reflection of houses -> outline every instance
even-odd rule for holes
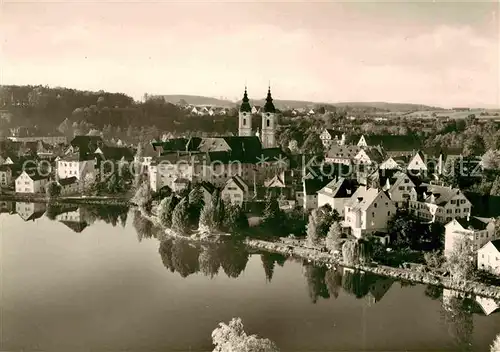
[[[370,304],[378,303],[387,293],[390,289],[394,281],[392,279],[384,277],[377,277],[369,286],[369,291],[367,295],[368,300]]]
[[[476,217],[470,217],[468,218],[464,218],[454,219],[445,225],[445,245],[444,254],[447,255],[454,250],[456,243],[459,243],[464,237],[470,241],[474,251],[479,250],[484,245],[495,238],[495,224],[492,219]]]
[[[11,185],[13,180],[13,176],[12,167],[11,165],[0,165],[0,187],[7,187]]]
[[[62,223],[71,229],[75,232],[79,233],[83,231],[89,224],[88,220],[82,208],[72,207],[73,208],[65,209],[64,213],[59,214],[56,216],[56,220]]]
[[[58,183],[61,187],[61,190],[60,195],[69,195],[74,194],[78,192],[78,182],[77,178],[75,176],[63,179],[59,179]]]
[[[32,220],[33,221],[43,216],[46,210],[46,205],[43,203],[34,203],[16,202],[16,211],[23,220],[26,221]]]
[[[475,299],[476,302],[481,309],[483,313],[487,316],[493,313],[498,312],[500,311],[500,302],[495,301],[494,299],[478,296],[476,296]]]
[[[11,214],[15,213],[16,210],[16,206],[15,202],[4,201],[0,201],[0,213],[7,213]]]

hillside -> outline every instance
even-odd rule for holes
[[[222,107],[232,107],[236,104],[232,101],[203,96],[187,95],[155,95],[155,97],[164,97],[165,101],[173,104],[176,104],[183,100],[188,104],[193,105],[210,105]]]

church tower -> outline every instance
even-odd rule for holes
[[[239,119],[238,136],[252,136],[252,111],[247,94],[247,90],[245,86],[244,95],[242,101],[239,111]]]
[[[266,102],[262,110],[262,121],[261,140],[263,148],[272,148],[276,147],[276,138],[277,118],[276,111],[271,94],[271,89],[269,87],[266,99]]]

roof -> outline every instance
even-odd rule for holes
[[[375,188],[359,187],[356,191],[351,197],[351,198],[346,204],[354,210],[358,210],[365,211],[374,201],[377,197],[381,191]]]
[[[266,99],[266,102],[264,106],[264,112],[267,113],[275,113],[276,111],[271,94],[271,90],[270,87],[269,87]]]
[[[339,130],[330,129],[326,129],[326,130],[332,139],[335,139],[337,137],[339,139],[341,139],[341,136],[345,133]]]
[[[74,183],[78,180],[76,176],[74,176],[72,177],[67,178],[59,179],[59,181],[58,181],[61,186],[69,185]]]
[[[102,137],[98,136],[78,135],[80,136],[76,136],[71,140],[70,145],[75,146],[81,148],[88,148],[90,144],[91,145],[96,147],[99,144],[103,142]]]
[[[444,206],[446,204],[455,196],[461,193],[460,189],[443,186],[433,185],[426,185],[424,184],[420,187],[423,192],[422,194],[419,194],[420,198],[424,200],[427,203],[436,204],[440,206]]]
[[[61,223],[65,225],[71,229],[75,232],[80,233],[88,226],[87,222],[66,221],[65,221],[60,221]]]
[[[349,179],[341,178],[337,180],[333,180],[330,182],[319,191],[320,192],[334,198],[344,198],[351,197],[353,193],[354,193],[358,186],[357,181]]]
[[[73,153],[61,156],[59,160],[62,161],[85,161],[92,160],[94,159],[93,155],[84,153],[76,152],[78,153]]]
[[[103,146],[99,148],[102,152],[102,156],[103,155],[105,159],[117,160],[121,160],[122,159],[130,161],[134,159],[134,151],[131,149],[127,147],[117,147],[107,146]]]
[[[43,176],[36,172],[36,171],[33,170],[29,172],[29,173],[25,171],[22,173],[26,173],[31,180],[35,181],[40,180],[46,179],[50,178],[47,176]],[[19,178],[22,174],[19,176],[18,176]]]
[[[180,178],[175,179],[174,183],[179,184],[187,184],[191,182],[188,179],[179,177]]]
[[[486,229],[489,223],[492,222],[492,219],[476,217],[470,217],[469,219],[465,218],[458,218],[454,219],[465,229],[472,230],[477,230],[481,231]]]
[[[206,181],[204,181],[200,183],[200,187],[205,189],[208,193],[212,194],[215,190],[215,186],[211,183]]]
[[[364,151],[371,161],[378,162],[382,162],[383,160],[383,156],[379,149],[375,148],[367,148],[361,150],[363,150]]]
[[[376,146],[378,145],[382,147],[387,151],[408,151],[417,150],[421,149],[422,145],[422,141],[416,135],[412,134],[413,135],[365,135],[364,137],[366,142],[368,146]]]
[[[352,159],[358,154],[358,153],[361,149],[360,147],[353,145],[347,145],[341,146],[334,144],[329,148],[325,157],[330,158]]]
[[[240,176],[236,175],[227,180],[226,185],[230,183],[230,182],[234,182],[238,188],[239,188],[244,191],[248,188],[247,184],[245,182]]]
[[[40,210],[33,213],[30,217],[26,219],[26,221],[33,220],[40,218],[44,215],[45,211],[45,208],[44,210]]]
[[[327,184],[331,181],[331,178],[327,179],[320,179],[314,178],[316,179],[306,179],[302,182],[304,182],[305,194],[308,195],[315,195],[319,191]]]
[[[243,112],[251,112],[252,110],[251,106],[250,106],[246,88],[245,86],[244,97],[243,95],[242,103],[240,107],[240,111]]]
[[[481,249],[488,245],[490,242],[496,249],[496,250],[500,252],[500,239],[495,239],[497,240],[493,240],[485,244]]]

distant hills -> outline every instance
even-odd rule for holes
[[[420,104],[391,103],[385,102],[349,102],[327,103],[293,100],[284,100],[276,99],[272,101],[278,109],[295,109],[309,107],[325,106],[344,107],[348,106],[352,108],[370,108],[378,110],[383,110],[392,112],[411,111],[443,110],[442,108],[429,106]],[[235,102],[228,100],[221,99],[203,96],[185,95],[155,95],[158,97],[162,97],[168,102],[175,104],[179,103],[182,100],[191,105],[211,105],[223,107],[233,107],[241,102]],[[265,99],[250,99],[251,105],[263,106],[265,103]]]

